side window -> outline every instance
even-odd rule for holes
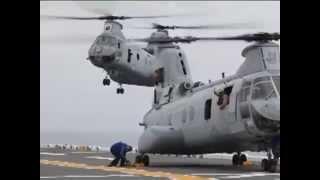
[[[186,69],[184,64],[183,60],[180,61],[184,75],[187,75]]]
[[[129,64],[131,61],[131,57],[133,54],[131,51],[131,49],[128,49],[128,59],[127,60]]]
[[[211,117],[211,109],[212,99],[208,99],[207,101],[206,99],[205,106],[205,120],[209,120]]]

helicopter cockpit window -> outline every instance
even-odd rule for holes
[[[153,55],[154,53],[154,49],[150,48],[143,48],[143,50],[144,50],[150,54]]]
[[[271,81],[271,78],[269,77],[261,77],[256,79],[255,78],[254,82],[252,98],[253,100],[262,99],[267,99],[272,97],[276,97],[275,89]]]
[[[106,45],[115,46],[117,45],[117,41],[116,38],[108,36],[99,36],[96,41],[96,44],[101,45]]]
[[[249,81],[245,82],[242,86],[242,90],[241,88],[239,100],[240,102],[244,102],[248,100],[250,93],[251,81]]]

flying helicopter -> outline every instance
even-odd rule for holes
[[[192,36],[182,37],[170,37],[167,29],[178,27],[158,25],[157,31],[148,38],[126,40],[121,32],[122,26],[116,19],[128,19],[132,17],[114,16],[104,16],[97,19],[106,19],[105,28],[108,33],[103,33],[102,42],[106,39],[108,43],[101,47],[95,44],[89,49],[89,59],[94,65],[104,67],[104,64],[114,60],[120,63],[131,63],[136,54],[136,63],[143,57],[147,63],[141,66],[143,71],[134,70],[131,72],[149,72],[145,79],[135,74],[127,78],[127,83],[136,77],[138,81],[144,80],[143,86],[155,87],[152,107],[145,115],[143,121],[140,125],[145,129],[139,140],[138,150],[140,154],[136,158],[136,162],[141,162],[148,166],[150,162],[148,154],[197,154],[226,152],[235,154],[232,159],[232,165],[242,165],[247,159],[246,155],[241,153],[246,150],[259,151],[263,150],[267,151],[267,158],[262,160],[261,164],[264,171],[275,172],[280,156],[280,60],[279,44],[272,42],[280,39],[280,33],[267,33],[247,34],[238,36],[216,37],[196,37]],[[186,56],[178,43],[191,43],[199,41],[236,41],[236,40],[256,42],[243,50],[242,54],[246,59],[235,74],[214,82],[207,84],[200,82],[194,82],[191,77],[191,73]],[[143,49],[136,46],[127,46],[129,42],[145,42],[149,45]],[[83,19],[72,17],[62,17],[69,19]],[[135,66],[133,64],[129,64],[130,69]],[[117,37],[111,41],[112,37]]]
[[[101,20],[105,21],[104,24],[103,32],[97,36],[89,49],[87,59],[95,66],[103,69],[106,73],[106,75],[102,82],[103,86],[109,86],[112,80],[118,83],[121,86],[116,90],[117,94],[123,94],[124,92],[123,84],[151,87],[155,85],[161,76],[161,70],[160,66],[162,59],[154,55],[156,49],[151,41],[146,48],[132,43],[137,41],[135,40],[126,39],[122,31],[123,29],[123,25],[117,21],[132,19],[145,19],[168,18],[174,16],[184,16],[182,15],[150,16],[117,16],[109,15],[94,17],[82,17],[60,16],[52,16],[42,15],[41,18],[48,19],[80,20]],[[167,29],[173,30],[176,29],[228,29],[251,28],[256,27],[252,24],[246,23],[220,24],[191,26],[179,26],[161,25],[154,22],[151,27],[131,27],[137,29],[155,29],[156,31],[151,34],[150,38],[165,38],[169,36]]]

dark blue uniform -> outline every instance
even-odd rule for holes
[[[120,166],[124,166],[124,164],[126,160],[126,153],[132,150],[132,147],[124,143],[120,142],[113,144],[110,149],[110,151],[115,157],[115,158],[110,164],[110,166],[116,166],[118,164],[119,160],[121,160],[120,165]]]

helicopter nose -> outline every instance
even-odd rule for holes
[[[254,123],[255,124],[257,128],[266,133],[272,134],[277,133],[280,131],[280,99],[276,98],[271,98],[273,99],[264,100],[264,99],[252,101],[251,106],[252,112],[252,116]]]
[[[102,67],[106,64],[112,63],[114,61],[115,57],[116,51],[114,48],[106,46],[105,47],[101,46],[95,46],[89,53],[89,58],[88,58],[93,64],[97,66]]]
[[[253,101],[252,104],[255,110],[261,115],[266,118],[277,121],[280,121],[280,99],[278,98],[270,98],[272,99],[265,100]]]

